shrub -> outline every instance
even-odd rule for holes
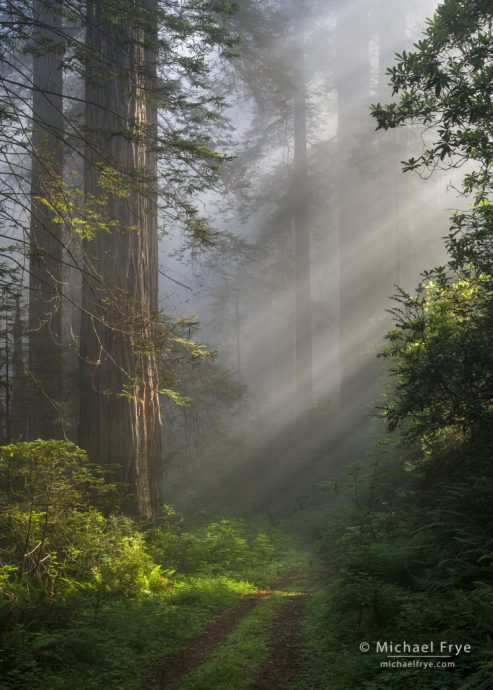
[[[286,553],[289,549],[286,538],[271,529],[267,530],[264,526],[249,524],[242,520],[224,518],[204,523],[186,525],[184,521],[165,522],[156,532],[150,547],[155,561],[166,567],[170,567],[183,574],[197,573],[220,574],[244,577],[258,577],[260,568],[264,570],[264,574],[267,578],[279,569],[280,561],[286,558]]]

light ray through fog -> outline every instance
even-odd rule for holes
[[[317,457],[325,451],[336,461],[356,446],[344,431],[351,420],[359,419],[362,428],[372,424],[370,409],[383,395],[375,354],[382,349],[396,283],[411,291],[418,284],[420,272],[444,261],[443,237],[447,232],[448,210],[459,203],[454,193],[443,194],[447,182],[455,180],[449,172],[426,184],[411,174],[401,178],[401,161],[421,150],[420,130],[375,133],[375,124],[369,113],[369,103],[391,97],[384,69],[392,65],[394,52],[409,48],[438,2],[417,1],[399,9],[391,0],[346,0],[328,5],[314,0],[306,4],[304,47],[306,64],[311,263],[313,359],[315,410],[300,409],[296,402],[294,322],[293,147],[289,104],[296,90],[296,66],[291,63],[293,40],[301,40],[300,28],[289,14],[289,3],[272,4],[285,24],[269,38],[269,49],[260,59],[279,77],[270,94],[257,102],[254,92],[231,95],[233,123],[238,122],[237,136],[241,141],[230,148],[237,157],[226,170],[225,190],[235,223],[226,224],[212,211],[217,203],[213,196],[207,199],[213,222],[255,248],[255,258],[233,259],[219,252],[202,267],[199,262],[193,296],[180,293],[187,302],[187,312],[197,313],[203,326],[202,337],[218,350],[218,363],[236,373],[241,358],[241,382],[248,388],[244,403],[223,411],[224,428],[238,429],[241,452],[232,451],[235,433],[221,446],[215,433],[202,451],[211,463],[207,484],[251,483],[268,498],[280,476],[289,478],[317,465]],[[345,376],[355,380],[354,395],[339,409]],[[351,286],[350,315],[341,311],[344,284]],[[297,457],[288,458],[291,434],[297,437]],[[204,293],[199,286],[204,276],[214,290]],[[339,52],[343,44],[349,59],[341,64]],[[186,268],[181,275],[185,284],[192,282]],[[168,258],[168,266],[173,270],[179,266]],[[311,474],[323,476],[323,466]],[[362,83],[369,92],[360,92]]]

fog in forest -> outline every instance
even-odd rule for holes
[[[302,3],[259,4],[270,24],[260,43],[262,54],[253,56],[249,44],[240,48],[242,76],[218,70],[216,88],[227,96],[232,129],[225,134],[227,150],[234,158],[225,168],[220,191],[201,200],[206,213],[219,233],[218,246],[197,255],[182,249],[178,238],[165,236],[161,243],[160,299],[163,309],[199,317],[199,337],[217,354],[214,365],[229,373],[232,399],[220,400],[225,391],[210,389],[210,404],[172,411],[173,425],[165,430],[167,461],[164,484],[170,496],[195,491],[261,511],[280,503],[284,511],[300,497],[314,493],[316,482],[336,476],[351,460],[367,457],[385,387],[385,365],[375,357],[383,346],[383,336],[392,323],[388,311],[397,285],[412,292],[424,271],[444,262],[443,236],[447,233],[448,211],[459,203],[452,172],[437,173],[430,181],[402,171],[403,161],[420,150],[429,134],[420,127],[376,133],[369,104],[392,99],[386,70],[394,64],[394,53],[411,48],[437,3],[358,0],[340,3],[308,1]],[[238,18],[239,24],[249,21],[248,8]],[[302,333],[297,350],[297,327]]]
[[[209,89],[225,102],[222,123],[207,125],[213,147],[228,158],[214,187],[201,189],[200,169],[194,173],[199,181],[191,186],[193,202],[212,228],[213,243],[200,247],[182,232],[182,223],[166,207],[159,215],[159,309],[170,321],[189,317],[188,335],[212,353],[195,365],[179,363],[164,386],[184,397],[185,404],[162,397],[161,479],[165,498],[171,502],[208,500],[244,511],[290,510],[301,495],[314,493],[317,482],[335,476],[360,455],[368,452],[385,386],[385,364],[376,358],[392,320],[388,312],[397,285],[412,292],[422,271],[444,262],[443,236],[447,233],[448,210],[459,204],[452,171],[438,172],[429,181],[402,171],[403,161],[420,151],[430,133],[417,126],[377,133],[369,104],[391,100],[387,69],[393,65],[394,54],[412,46],[438,3],[429,1],[362,0],[283,2],[243,2],[231,20],[232,30],[242,37],[230,61],[220,60],[216,51],[207,55]],[[80,425],[77,395],[81,394],[79,332],[91,299],[81,298],[84,260],[79,240],[65,233],[64,246],[62,326],[64,435],[77,443]],[[24,180],[26,150],[14,141],[4,147],[2,167],[7,196],[2,243],[27,240],[23,229],[29,219],[29,182]],[[81,74],[67,71],[64,86],[64,125],[67,130],[64,185],[80,185],[85,156],[70,138],[83,119]],[[13,79],[3,85],[17,96],[15,80],[29,79],[29,57],[13,45],[8,68]],[[164,196],[173,194],[174,163],[163,161],[158,169],[158,189]],[[76,41],[82,41],[83,29],[72,16],[65,21]],[[19,255],[25,299],[29,291],[26,258]],[[170,128],[178,115],[160,114],[158,127]],[[28,116],[28,97],[17,107]],[[85,425],[89,440],[95,419]]]
[[[299,690],[486,690],[492,687],[493,515],[493,2],[483,0],[0,0],[0,689]]]

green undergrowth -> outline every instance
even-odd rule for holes
[[[135,522],[118,511],[118,491],[104,480],[82,451],[67,443],[41,441],[0,447],[0,535],[0,690],[55,690],[138,689],[159,661],[189,639],[200,633],[215,615],[235,605],[244,595],[254,593],[283,573],[298,568],[306,560],[285,535],[266,524],[203,514],[182,516],[167,505],[152,528]]]
[[[325,584],[309,603],[304,632],[310,668],[299,690],[470,690],[489,690],[493,674],[493,541],[491,434],[473,442],[448,431],[426,449],[426,454],[410,453],[404,467],[394,459],[386,469],[371,468],[371,480],[360,482],[354,470],[349,478],[351,505],[327,530],[320,549],[331,573]],[[395,668],[386,667],[388,653],[377,650],[376,641],[383,643],[435,644],[435,654],[442,643],[470,646],[470,651],[452,655],[453,668],[424,668],[418,665]],[[370,649],[359,650],[365,642]]]
[[[96,616],[89,610],[84,610],[77,619],[62,627],[42,630],[32,634],[24,628],[14,629],[4,642],[4,650],[17,660],[17,664],[0,683],[1,688],[30,688],[38,690],[96,690],[103,688],[130,690],[142,687],[142,681],[165,656],[202,631],[213,616],[238,602],[242,595],[256,591],[253,585],[223,578],[195,578],[176,594],[118,600],[107,606]]]
[[[79,617],[62,627],[47,629],[32,633],[22,627],[14,629],[4,642],[3,650],[18,662],[7,674],[0,686],[49,690],[115,688],[129,689],[141,687],[141,675],[168,652],[202,630],[212,615],[235,603],[244,590],[251,591],[251,586],[239,587],[237,583],[230,589],[228,583],[202,582],[200,588],[189,587],[183,600],[180,595],[174,597],[154,596],[150,598],[120,600],[104,607],[97,617],[89,610],[83,610]]]
[[[269,634],[270,624],[273,620],[286,595],[282,593],[274,593],[267,598],[260,601],[255,607],[243,620],[236,629],[214,655],[197,670],[184,679],[180,686],[180,690],[246,690],[250,687],[252,676],[269,655]]]

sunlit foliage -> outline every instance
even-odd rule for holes
[[[390,429],[394,430],[401,422],[406,421],[408,432],[416,436],[440,432],[449,425],[469,434],[479,434],[491,421],[493,394],[492,384],[493,368],[491,345],[493,334],[493,303],[487,275],[479,274],[453,280],[443,270],[434,272],[432,277],[425,277],[414,296],[402,292],[394,298],[400,305],[393,309],[395,327],[387,334],[388,346],[383,356],[391,362],[392,383],[385,412]]]
[[[146,669],[177,643],[201,631],[214,612],[223,610],[260,585],[264,585],[298,558],[289,541],[272,528],[224,518],[203,517],[190,520],[167,505],[155,528],[144,531],[136,522],[120,513],[119,505],[123,500],[120,489],[104,479],[100,469],[89,462],[85,453],[74,445],[60,441],[37,441],[0,447],[0,487],[3,491],[0,506],[0,643],[3,653],[0,663],[1,688],[96,688],[122,682],[124,688],[138,686]]]

